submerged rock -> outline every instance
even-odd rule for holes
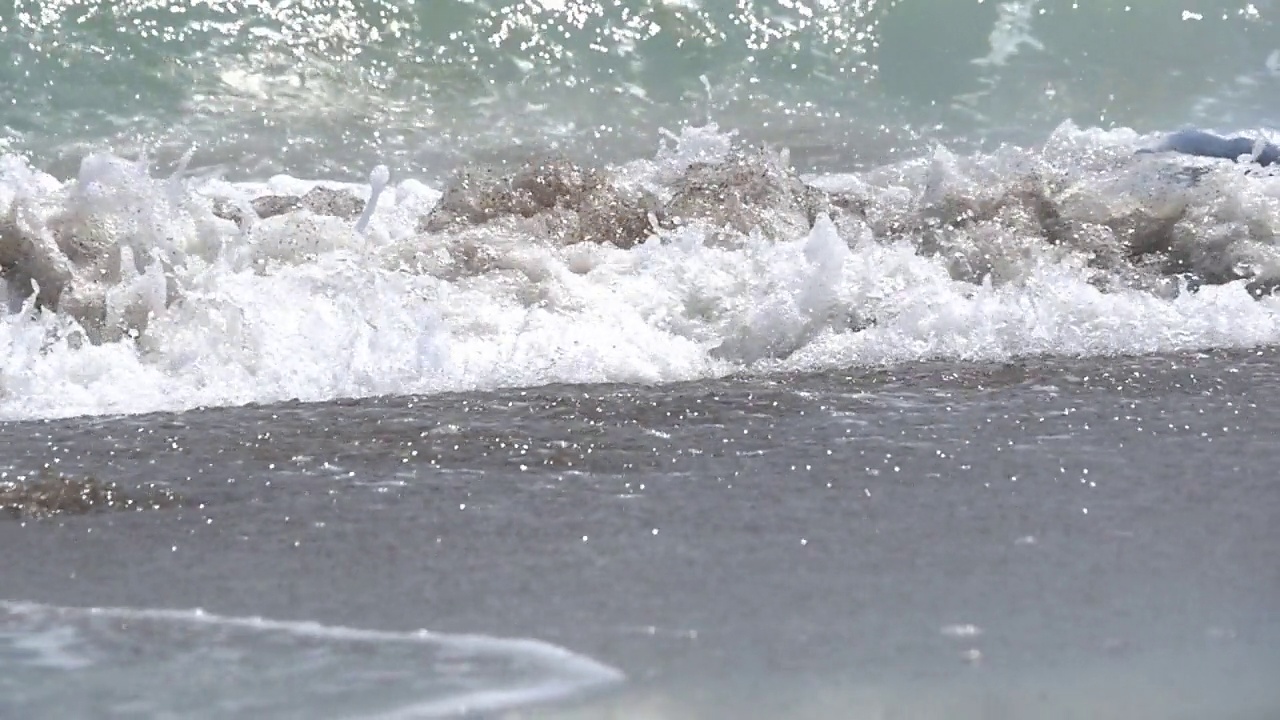
[[[152,485],[127,491],[115,483],[105,483],[92,478],[73,478],[61,475],[45,474],[39,477],[19,482],[0,482],[0,508],[15,518],[39,518],[62,514],[85,514],[99,510],[142,510],[172,508],[181,504],[181,498],[171,490]]]
[[[695,163],[677,180],[674,193],[665,207],[665,225],[707,222],[719,227],[727,227],[744,235],[759,231],[772,238],[793,237],[811,229],[818,216],[836,209],[825,192],[807,184],[780,158],[771,157],[763,151],[737,152],[722,163]]]
[[[301,197],[300,201],[303,207],[315,214],[336,217],[346,220],[356,220],[365,209],[366,200],[347,190],[337,190],[317,186]]]
[[[304,209],[318,215],[336,217],[347,220],[355,220],[364,210],[366,201],[348,190],[339,190],[323,187],[316,187],[303,195],[269,195],[256,198],[249,203],[258,219],[264,219]],[[223,198],[214,200],[212,211],[215,216],[243,225],[245,217],[243,208]]]
[[[649,238],[657,227],[670,229],[680,225],[701,224],[745,235],[758,230],[772,238],[790,237],[810,230],[818,215],[836,210],[825,192],[807,184],[782,159],[761,151],[742,151],[719,163],[694,163],[681,173],[664,202],[650,192],[625,189],[604,170],[584,167],[562,159],[527,162],[511,173],[500,173],[491,168],[463,171],[454,177],[437,206],[419,226],[421,232],[437,233],[483,225],[506,218],[538,219],[563,243],[588,242],[609,243],[625,250]]]
[[[548,227],[565,244],[580,242],[610,243],[620,248],[630,248],[648,238],[653,231],[649,216],[659,210],[656,201],[647,194],[626,192],[610,180],[606,173],[561,159],[527,162],[511,173],[498,173],[492,168],[462,171],[454,176],[436,207],[419,225],[420,232],[437,233],[482,225],[505,218],[524,218],[545,217]]]

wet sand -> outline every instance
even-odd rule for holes
[[[1279,484],[1280,364],[1273,350],[1113,360],[1050,360],[989,366],[919,365],[890,371],[709,382],[661,387],[597,386],[199,411],[178,414],[1,424],[0,469],[13,482],[51,468],[65,476],[169,489],[183,499],[177,506],[126,512],[103,509],[0,520],[6,558],[0,599],[68,606],[179,608],[379,630],[416,630],[537,638],[616,667],[628,680],[590,705],[586,716],[665,717],[845,717],[931,717],[929,707],[960,709],[962,717],[1025,717],[1023,698],[1040,698],[1046,717],[1103,716],[1092,702],[1109,687],[1147,717],[1192,717],[1161,708],[1196,706],[1155,691],[1174,683],[1229,717],[1258,718],[1280,709],[1280,696],[1265,683],[1280,632]]]

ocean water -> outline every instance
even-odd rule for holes
[[[684,0],[16,1],[0,8],[0,515],[0,717],[500,717],[1267,718],[1279,716],[1280,575],[1275,564],[1280,373],[1280,169],[1142,150],[1185,126],[1280,143],[1280,5],[1270,1]]]

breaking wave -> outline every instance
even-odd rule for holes
[[[594,168],[555,156],[533,156],[521,165],[465,165],[437,187],[376,168],[366,186],[277,177],[264,182],[231,182],[185,165],[157,175],[145,163],[104,154],[86,156],[77,176],[62,182],[14,155],[0,157],[0,287],[8,310],[0,318],[0,418],[25,418],[185,409],[197,406],[449,391],[559,383],[664,382],[746,373],[806,371],[927,359],[990,360],[1032,355],[1103,355],[1249,346],[1280,342],[1280,301],[1270,293],[1280,280],[1280,176],[1253,164],[1134,152],[1157,141],[1129,130],[1089,130],[1066,123],[1038,146],[964,155],[939,146],[923,157],[853,173],[801,176],[783,148],[756,147],[710,125],[665,134],[654,157]]]

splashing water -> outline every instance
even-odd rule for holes
[[[1280,334],[1272,288],[1278,267],[1273,239],[1280,224],[1280,187],[1275,176],[1229,162],[1133,153],[1153,141],[1130,132],[1081,131],[1067,124],[1038,149],[961,157],[941,147],[927,157],[857,173],[801,178],[781,153],[742,146],[713,126],[685,129],[650,159],[601,169],[536,158],[517,171],[477,165],[461,171],[441,191],[408,177],[392,185],[386,167],[373,170],[369,187],[275,177],[263,184],[185,177],[152,178],[142,164],[104,155],[88,156],[75,180],[63,183],[10,155],[2,162],[0,256],[10,311],[0,322],[6,364],[0,374],[0,411],[6,418],[144,411],[298,398],[308,400],[570,382],[666,382],[744,372],[804,371],[932,358],[999,359],[1037,354],[1089,355],[1242,346],[1275,342]]]

